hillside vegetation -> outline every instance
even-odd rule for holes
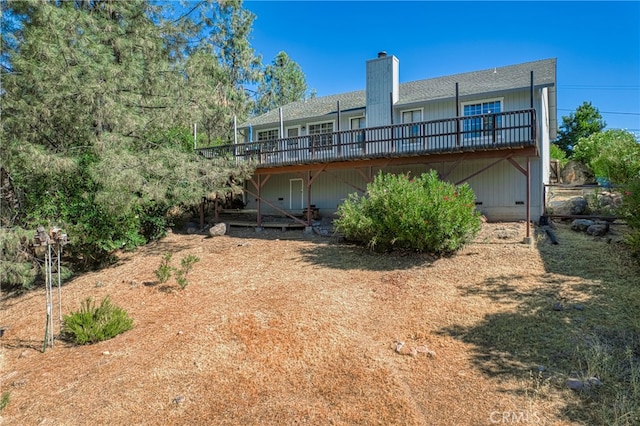
[[[42,354],[45,300],[43,291],[3,295],[1,321],[10,326],[2,339],[0,389],[10,399],[1,414],[6,425],[43,424],[255,424],[332,423],[336,424],[459,425],[491,424],[497,419],[524,419],[542,424],[638,424],[638,385],[640,272],[620,248],[623,229],[616,227],[612,243],[575,233],[561,224],[556,231],[560,244],[554,246],[539,234],[533,247],[523,244],[524,223],[512,224],[485,224],[476,239],[453,257],[434,258],[427,255],[377,254],[362,248],[296,232],[232,230],[230,235],[216,238],[175,234],[122,257],[114,267],[76,277],[62,288],[63,312],[75,311],[88,296],[100,300],[107,296],[131,315],[134,328],[114,338],[93,345],[73,346],[60,341]],[[184,290],[172,279],[160,285],[154,274],[166,253],[174,253],[175,260],[191,255],[198,257]],[[576,391],[568,387],[569,378],[584,383],[593,376],[602,384]]]

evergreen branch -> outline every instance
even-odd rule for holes
[[[172,23],[176,23],[180,21],[191,14],[194,11],[205,3],[204,1],[200,1],[191,9],[189,11],[173,21]]]
[[[152,106],[140,105],[126,104],[125,106],[129,107],[130,108],[134,108],[153,109],[167,109],[172,107],[170,106],[165,105],[163,106]]]

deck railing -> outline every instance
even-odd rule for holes
[[[534,109],[522,110],[385,126],[285,138],[267,141],[242,143],[199,149],[200,154],[208,158],[228,156],[235,157],[241,161],[252,161],[259,167],[271,167],[298,164],[356,160],[361,159],[400,157],[444,153],[453,153],[494,150],[510,148],[515,149],[536,146],[536,117]]]

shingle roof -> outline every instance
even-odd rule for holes
[[[459,96],[463,97],[475,94],[485,94],[525,89],[530,87],[530,71],[534,72],[534,87],[551,87],[551,94],[555,104],[556,58],[553,58],[495,68],[409,82],[400,84],[399,91],[399,99],[395,106],[421,102],[425,102],[455,98],[455,82],[459,87]],[[340,101],[340,111],[345,111],[365,108],[365,90],[326,96],[287,104],[281,107],[285,122],[300,120],[308,121],[315,117],[320,117],[337,112],[337,102]],[[239,127],[258,126],[279,123],[279,111],[276,109],[248,120]]]

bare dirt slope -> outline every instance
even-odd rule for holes
[[[380,255],[317,236],[305,236],[299,231],[257,233],[233,228],[228,236],[213,238],[174,234],[134,253],[122,254],[119,263],[107,269],[77,277],[62,287],[63,311],[77,310],[87,295],[99,300],[107,295],[133,317],[135,328],[111,340],[88,346],[73,346],[60,341],[42,353],[45,318],[45,295],[40,290],[2,300],[0,322],[10,326],[1,341],[0,391],[10,393],[10,402],[1,414],[6,425],[145,424],[332,424],[473,425],[493,424],[505,416],[525,416],[542,424],[568,424],[560,414],[570,393],[558,391],[557,397],[538,398],[530,375],[536,363],[513,362],[507,374],[478,366],[478,356],[499,359],[501,353],[480,353],[481,347],[458,337],[455,332],[482,323],[487,316],[518,309],[518,299],[497,301],[483,292],[505,276],[513,277],[520,295],[534,293],[547,285],[549,277],[537,249],[523,244],[524,223],[512,224],[486,224],[476,241],[454,257],[437,259],[421,255]],[[174,253],[174,264],[190,253],[200,258],[182,291],[172,279],[167,285],[156,284],[153,272],[166,252]],[[417,350],[417,355],[402,355],[395,351],[397,341],[405,342],[404,351]],[[428,348],[435,356],[422,352]]]

